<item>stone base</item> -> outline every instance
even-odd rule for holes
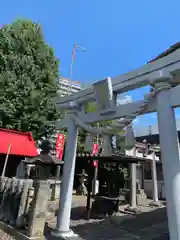
[[[76,234],[70,229],[69,231],[58,231],[56,230],[51,232],[51,235],[56,239],[57,237],[57,240],[67,240],[69,238],[76,238],[79,236]]]
[[[133,214],[137,214],[141,212],[139,208],[130,206],[128,206],[123,210],[131,214],[132,213]]]
[[[149,205],[149,206],[156,207],[162,207],[164,205],[159,202],[160,201],[155,202],[157,201],[152,201]]]
[[[85,185],[81,185],[77,188],[76,193],[76,195],[86,196],[87,194],[87,189]]]
[[[27,240],[40,240],[44,239],[44,236],[30,237],[29,237],[14,227],[9,225],[5,223],[0,221],[0,229],[1,229],[6,233],[9,235],[10,235],[14,238],[12,239]]]
[[[57,180],[51,180],[47,181],[50,183],[50,200],[53,201],[54,201],[59,198],[60,194],[60,191],[61,181]]]

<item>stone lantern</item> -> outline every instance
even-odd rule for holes
[[[23,161],[26,166],[26,169],[28,169],[28,175],[27,177],[34,179],[42,180],[53,179],[59,179],[60,177],[60,168],[63,163],[63,162],[58,160],[56,157],[57,156],[52,155],[51,152],[53,148],[51,142],[48,140],[44,140],[41,145],[41,148],[42,150],[39,155],[30,159],[27,159]],[[29,171],[28,166],[31,166],[31,171],[30,169]]]
[[[39,155],[33,158],[24,160],[23,162],[28,170],[27,178],[29,178],[35,180],[41,180],[48,181],[51,187],[51,200],[55,200],[55,198],[59,198],[60,186],[60,170],[63,163],[63,161],[58,160],[55,156],[51,154],[51,152],[53,148],[51,142],[48,140],[44,140],[41,145],[42,150]]]
[[[87,180],[88,175],[86,173],[84,169],[83,169],[81,173],[79,175],[78,173],[80,185],[77,189],[76,192],[77,195],[85,195],[83,196],[87,195],[87,189],[85,185],[85,183]]]

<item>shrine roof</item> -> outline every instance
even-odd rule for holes
[[[142,140],[146,139],[148,143],[155,144],[159,144],[159,132],[158,125],[156,122],[155,124],[142,127],[141,126],[137,127],[136,126],[135,132],[135,136],[137,141],[142,142]],[[176,121],[176,125],[178,133],[179,139],[180,142],[180,119],[177,118]]]
[[[155,62],[155,61],[167,56],[168,55],[172,53],[178,49],[180,48],[180,42],[178,42],[176,43],[171,46],[166,50],[154,58],[147,63],[150,63]]]
[[[9,144],[11,144],[10,155],[16,155],[28,157],[32,157],[37,156],[37,148],[36,148],[34,140],[31,133],[29,132],[23,132],[0,128],[0,154],[7,154]]]
[[[107,163],[117,163],[121,164],[126,163],[135,163],[149,161],[150,159],[142,157],[138,157],[134,158],[134,157],[122,154],[117,155],[105,156],[92,156],[89,154],[81,154],[83,155],[78,154],[76,157],[77,159],[81,159],[86,160],[84,159],[91,161],[97,160]]]
[[[26,158],[26,160],[22,161],[27,164],[42,165],[60,165],[64,163],[64,162],[59,160],[54,156],[48,154],[44,154],[40,153],[41,154],[32,158]]]

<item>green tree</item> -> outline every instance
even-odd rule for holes
[[[58,65],[58,61],[54,55],[53,49],[46,44],[44,40],[40,25],[31,21],[23,20],[16,20],[12,24],[4,25],[0,30],[0,127],[24,131],[32,131],[34,138],[37,139],[41,136],[45,135],[48,130],[52,129],[52,126],[48,126],[46,122],[56,120],[59,116],[55,109],[54,105],[52,101],[57,93]]]

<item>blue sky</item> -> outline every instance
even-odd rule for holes
[[[141,0],[136,1],[104,0],[55,0],[51,1],[33,0],[26,1],[18,0],[14,1],[7,0],[1,2],[0,17],[0,24],[10,23],[17,18],[28,18],[37,21],[42,25],[46,41],[54,48],[55,54],[60,60],[60,74],[65,77],[68,77],[72,49],[74,43],[84,46],[88,50],[83,53],[77,53],[73,70],[72,79],[88,84],[101,78],[108,76],[115,76],[133,69],[142,65],[152,58],[166,49],[171,45],[180,40],[180,33],[179,29],[180,23],[179,11],[180,7],[180,1],[176,0],[168,1],[159,0],[157,1],[153,0],[149,1]],[[140,117],[138,121],[134,125],[146,125],[153,124],[156,120],[156,114],[149,116]],[[141,99],[148,90],[147,88],[129,93],[134,101]]]

